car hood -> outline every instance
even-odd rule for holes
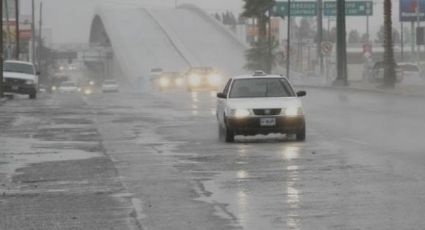
[[[38,79],[39,78],[35,75],[27,74],[23,73],[9,72],[4,72],[4,78],[20,79],[25,80],[33,80],[37,81]]]
[[[234,109],[262,109],[281,108],[285,108],[291,106],[300,106],[302,105],[301,100],[297,97],[274,97],[272,98],[246,98],[228,99],[228,107]]]

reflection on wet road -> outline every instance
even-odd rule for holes
[[[421,116],[410,112],[414,104],[403,98],[388,98],[381,95],[362,95],[328,92],[321,90],[311,90],[310,97],[305,98],[305,108],[307,116],[307,141],[303,143],[296,142],[291,138],[281,135],[246,137],[238,137],[235,144],[226,144],[218,141],[215,114],[215,93],[205,92],[176,92],[149,96],[155,99],[145,100],[124,94],[112,98],[91,97],[88,102],[106,110],[114,104],[128,106],[124,114],[117,112],[115,116],[135,117],[117,126],[109,123],[108,129],[123,129],[124,124],[142,135],[147,130],[154,135],[151,145],[157,157],[161,159],[161,167],[154,170],[177,170],[178,174],[172,175],[187,179],[197,195],[192,200],[205,202],[213,208],[215,217],[225,221],[226,225],[216,229],[289,229],[293,230],[312,229],[386,229],[389,225],[397,229],[415,229],[416,223],[424,223],[419,213],[425,212],[425,206],[415,204],[415,200],[424,200],[425,182],[417,176],[425,173],[423,167],[413,159],[423,159],[416,150],[425,147],[419,142],[409,146],[402,142],[405,158],[401,159],[394,151],[398,136],[387,137],[388,146],[373,141],[381,139],[379,129],[390,122],[402,131],[413,122],[425,130]],[[146,203],[157,200],[154,193],[138,198]],[[403,114],[399,111],[394,111],[394,106],[399,106],[409,119],[402,121],[395,119]],[[149,207],[143,207],[147,219],[156,217]],[[144,183],[143,177],[138,174],[130,183]],[[143,116],[156,118],[156,122],[145,124]],[[401,209],[409,213],[408,217],[400,219]],[[421,129],[413,129],[416,135],[423,136]],[[365,122],[371,130],[367,133],[363,132]],[[406,199],[400,199],[397,194],[405,194]],[[390,202],[393,209],[386,208]],[[136,189],[144,191],[142,185]],[[169,196],[173,197],[173,191],[169,191]],[[128,151],[123,146],[121,151]],[[198,213],[194,209],[191,214]]]

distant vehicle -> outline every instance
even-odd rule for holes
[[[232,77],[226,85],[223,91],[217,94],[218,100],[216,113],[219,126],[219,137],[227,142],[233,142],[236,135],[251,135],[277,133],[290,134],[295,134],[298,141],[304,141],[306,136],[306,126],[302,104],[299,98],[306,95],[305,91],[295,92],[286,77],[271,75],[266,75],[260,76],[250,75],[244,76]]]
[[[4,79],[4,92],[10,93],[27,94],[31,100],[37,98],[38,84],[38,77],[39,73],[35,69],[34,63],[20,61],[6,60],[3,65]]]
[[[374,66],[373,67],[372,74],[371,78],[368,79],[370,83],[371,82],[383,82],[384,78],[384,68],[385,66],[383,62],[376,62]],[[403,79],[403,72],[399,65],[397,65],[395,66],[396,76],[396,83],[400,83]]]
[[[112,80],[105,80],[102,85],[102,92],[119,92],[119,86],[117,82],[118,81]]]
[[[150,80],[152,81],[156,79],[162,74],[163,70],[162,68],[152,68],[150,72]]]
[[[210,67],[193,67],[185,75],[187,83],[188,91],[201,91],[203,90],[218,91],[221,86],[223,82],[223,76],[220,75],[214,68]]]
[[[184,79],[182,75],[178,72],[163,72],[163,73],[159,75],[155,81],[155,85],[162,91],[164,90],[176,88],[181,87],[184,85]]]
[[[77,90],[81,93],[85,95],[92,95],[95,91],[95,86],[90,84],[85,84],[83,85]]]
[[[425,80],[420,69],[417,64],[413,63],[399,63],[398,66],[399,68],[402,72],[403,78],[402,83],[405,84],[413,84],[411,85],[420,84],[425,84]]]
[[[77,93],[78,91],[78,87],[76,83],[68,81],[69,82],[62,82],[58,88],[57,87],[57,92],[62,93]]]

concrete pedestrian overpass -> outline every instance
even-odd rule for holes
[[[213,66],[228,74],[240,74],[245,72],[243,68],[245,62],[244,55],[247,46],[237,39],[231,32],[212,17],[200,9],[192,5],[183,5],[176,9],[149,9],[141,7],[127,6],[114,6],[106,5],[98,7],[92,21],[89,42],[93,49],[104,49],[112,51],[113,62],[120,71],[121,75],[131,82],[148,78],[150,69],[159,67],[171,71],[183,71],[192,66]]]

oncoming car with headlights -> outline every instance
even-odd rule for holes
[[[180,73],[178,72],[163,72],[158,76],[157,83],[156,83],[158,87],[161,91],[163,90],[181,87],[184,85],[184,79]]]
[[[219,125],[219,137],[227,142],[233,142],[236,135],[251,135],[276,133],[289,134],[295,134],[298,141],[304,141],[306,136],[306,126],[302,104],[299,98],[306,95],[305,91],[294,92],[293,88],[289,82],[285,77],[273,75],[265,75],[261,76],[251,75],[234,77],[230,79],[221,93],[217,93],[218,100],[217,105],[217,117]]]
[[[214,68],[210,67],[194,67],[189,70],[186,74],[186,79],[187,83],[188,91],[201,91],[203,90],[218,91],[221,86],[223,82],[223,78]]]

